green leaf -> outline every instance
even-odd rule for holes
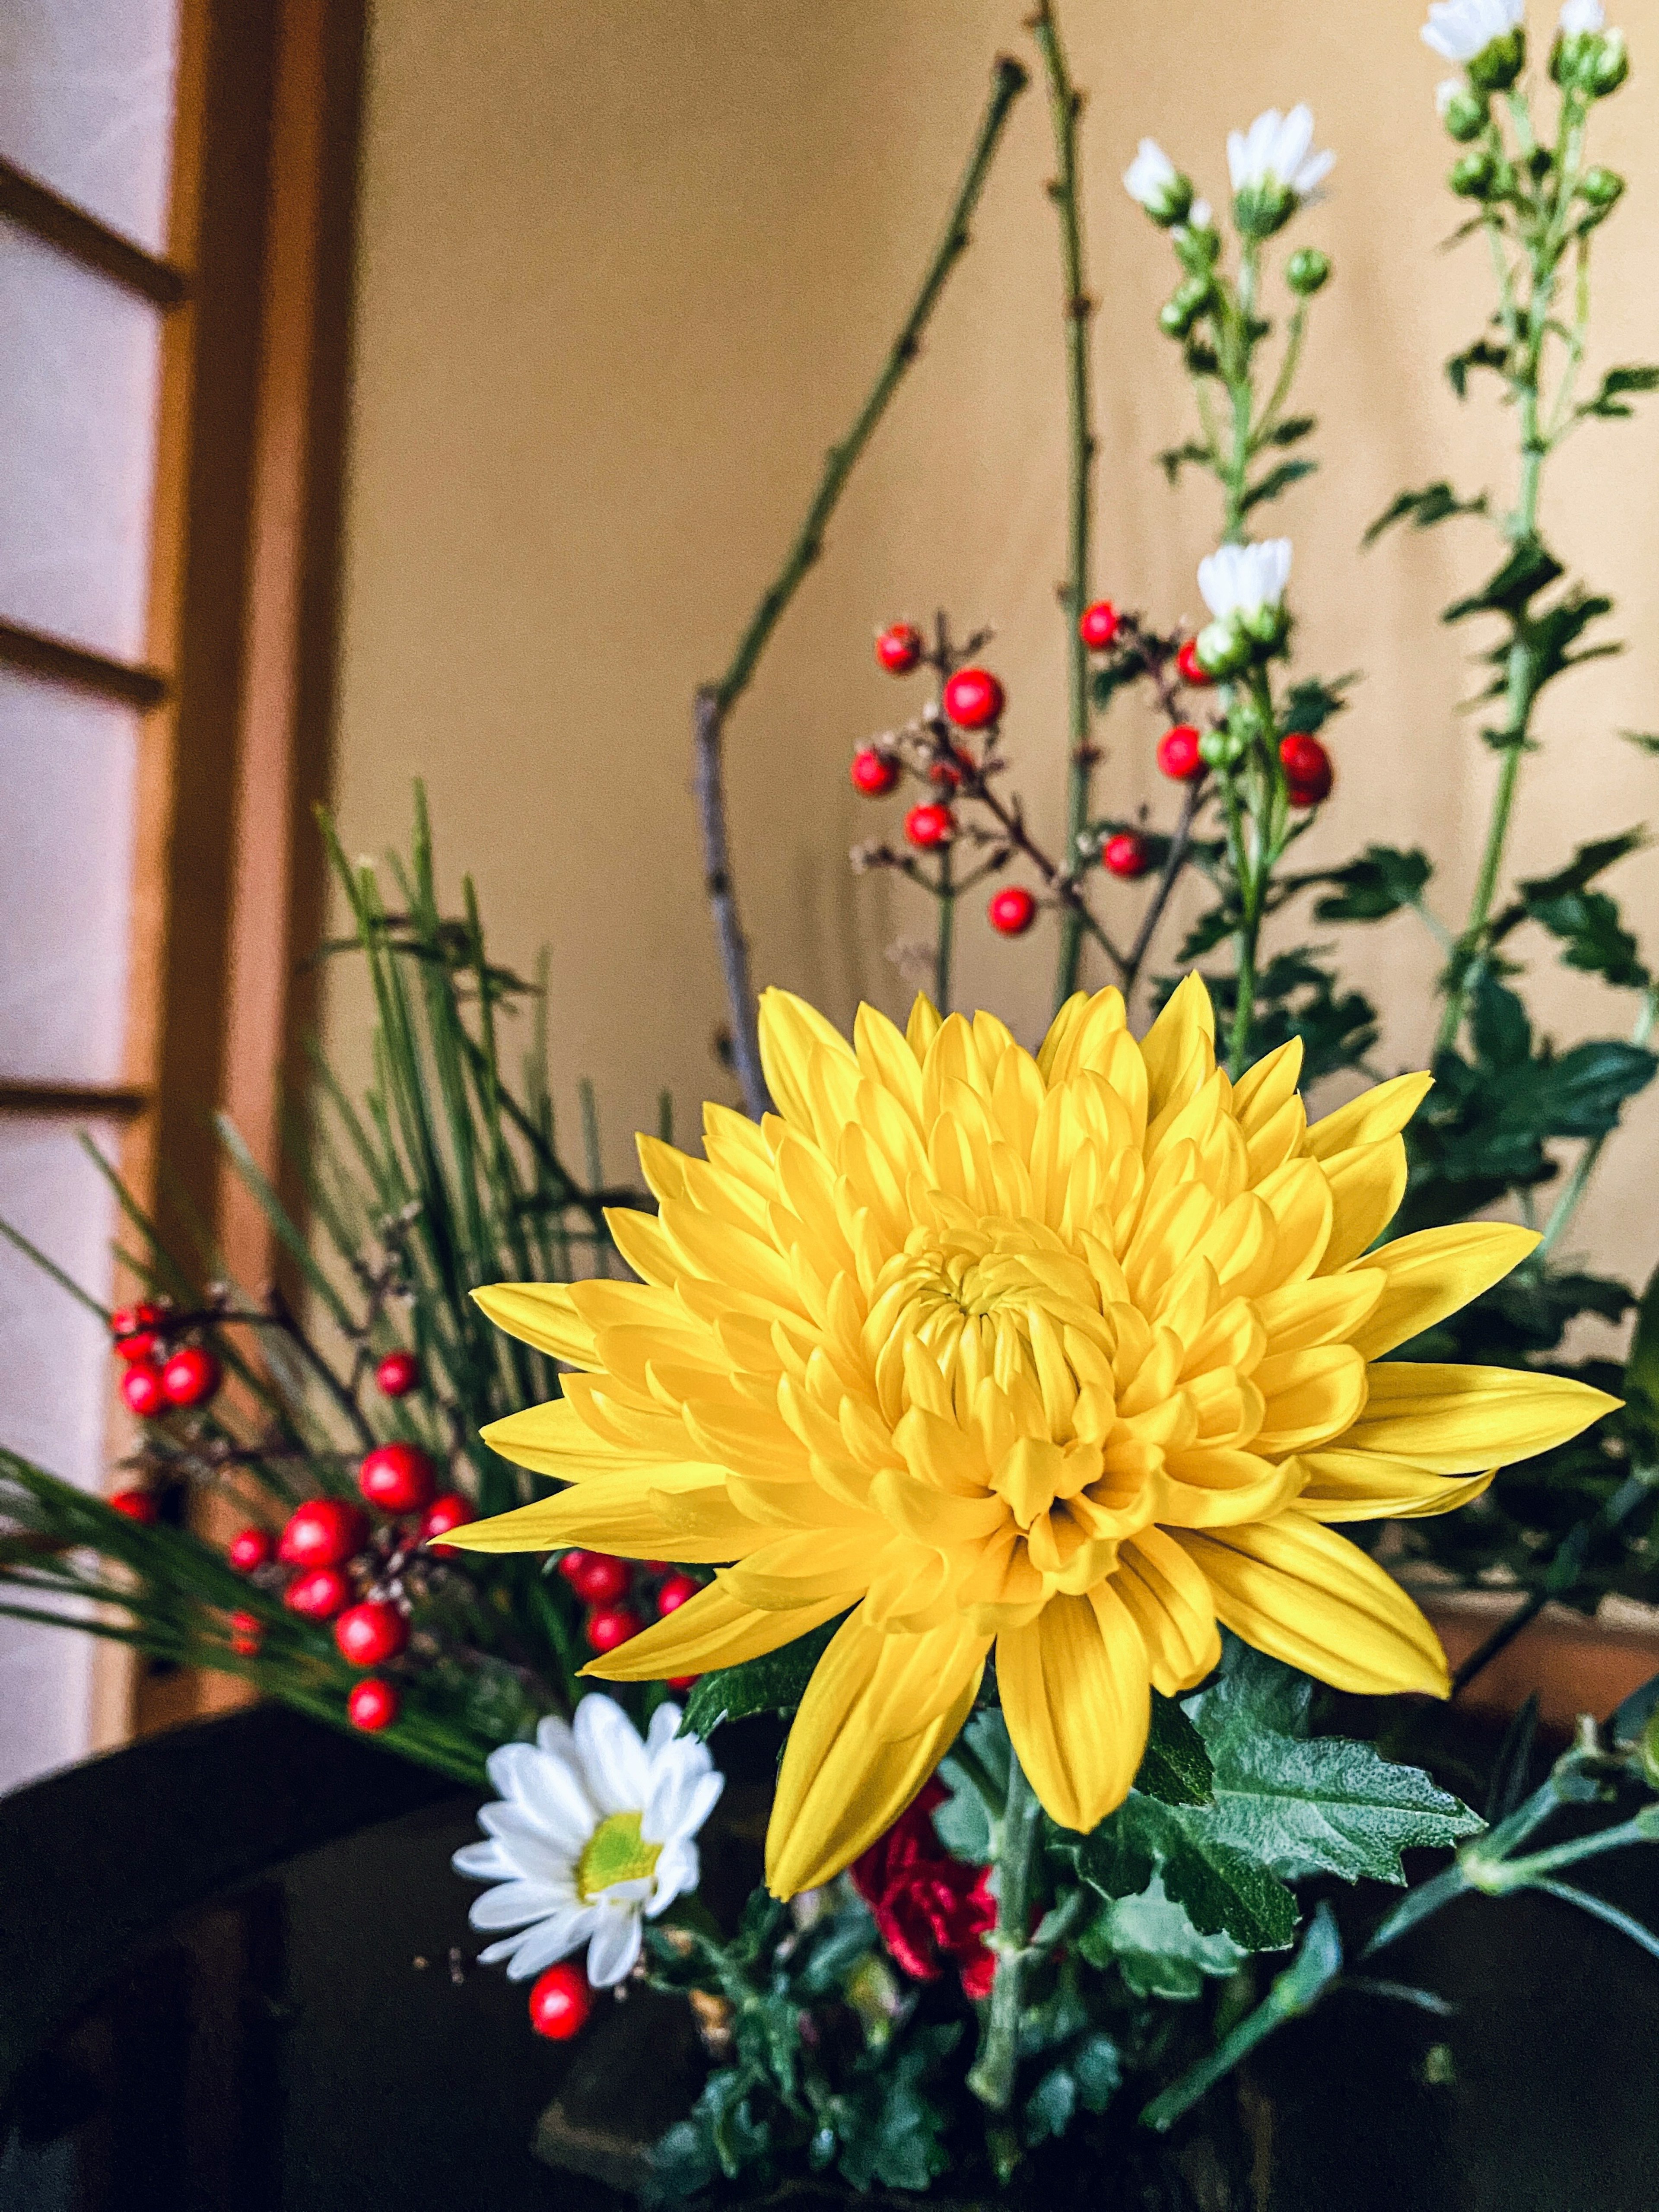
[[[1482,339],[1450,357],[1445,364],[1446,373],[1455,392],[1460,399],[1466,398],[1468,372],[1476,368],[1492,370],[1499,374],[1507,374],[1509,357],[1507,349]],[[1465,226],[1465,231],[1475,226],[1472,224]]]
[[[1331,872],[1325,879],[1337,888],[1316,903],[1313,917],[1319,921],[1370,921],[1380,920],[1418,902],[1432,874],[1432,864],[1420,848],[1401,849],[1370,844],[1360,858]]]
[[[1183,468],[1188,465],[1208,467],[1213,465],[1214,458],[1207,446],[1188,441],[1158,453],[1155,457],[1157,465],[1164,471],[1168,483],[1173,488],[1177,484]]]
[[[1534,595],[1559,579],[1565,571],[1535,537],[1521,542],[1504,562],[1479,591],[1451,605],[1443,613],[1442,621],[1452,624],[1474,614],[1489,611],[1520,615]]]
[[[1152,1693],[1152,1719],[1146,1748],[1134,1781],[1135,1790],[1172,1805],[1206,1805],[1213,1800],[1212,1765],[1203,1738],[1179,1705],[1154,1690]]]
[[[800,1704],[812,1672],[842,1622],[838,1618],[774,1652],[731,1668],[716,1670],[702,1676],[689,1694],[678,1735],[695,1735],[706,1741],[721,1723],[769,1711],[792,1713]]]
[[[1062,2137],[1072,2120],[1078,2101],[1076,2081],[1070,2069],[1063,2064],[1054,2066],[1042,2077],[1024,2107],[1022,2134],[1027,2147],[1035,2147],[1048,2139]]]
[[[1618,366],[1606,372],[1596,394],[1574,410],[1576,417],[1595,416],[1607,419],[1627,417],[1634,411],[1621,400],[1624,394],[1645,393],[1659,390],[1659,366],[1647,364]]]
[[[1115,1963],[1129,1990],[1138,1996],[1188,2002],[1200,1996],[1206,1978],[1231,1977],[1248,1954],[1224,1933],[1200,1935],[1184,1908],[1167,1895],[1161,1878],[1155,1875],[1144,1893],[1116,1899],[1104,1907],[1079,1939],[1079,1948],[1086,1961],[1100,1969]]]
[[[1650,755],[1659,755],[1659,734],[1627,730],[1620,730],[1618,733],[1621,738]]]
[[[1659,1270],[1656,1270],[1644,1291],[1637,1308],[1637,1320],[1625,1366],[1623,1389],[1626,1404],[1625,1419],[1634,1432],[1633,1441],[1639,1445],[1638,1462],[1650,1466],[1659,1463]]]
[[[1486,514],[1488,499],[1484,492],[1468,501],[1460,499],[1448,482],[1441,479],[1417,491],[1403,491],[1367,529],[1360,543],[1368,548],[1394,525],[1409,519],[1415,529],[1425,529],[1455,516]]]
[[[1316,427],[1316,418],[1311,416],[1287,416],[1268,432],[1262,443],[1282,448],[1297,442],[1312,433]]]
[[[1532,1049],[1532,1029],[1525,1005],[1519,996],[1489,974],[1482,975],[1473,995],[1471,1034],[1479,1059],[1488,1066],[1506,1071],[1528,1063]]]
[[[1316,472],[1318,464],[1310,459],[1301,458],[1287,460],[1278,465],[1255,485],[1247,489],[1241,502],[1240,513],[1248,513],[1260,504],[1269,502],[1280,496],[1296,483]]]
[[[1298,1915],[1294,1894],[1267,1869],[1212,1831],[1212,1808],[1176,1808],[1133,1790],[1122,1805],[1076,1848],[1075,1862],[1079,1875],[1108,1898],[1139,1894],[1158,1871],[1168,1896],[1184,1907],[1195,1929],[1204,1936],[1226,1933],[1246,1951],[1286,1948],[1292,1939]]]
[[[1619,906],[1609,896],[1595,891],[1577,891],[1551,898],[1528,898],[1528,913],[1564,945],[1564,962],[1572,968],[1601,975],[1614,988],[1642,988],[1649,982],[1649,971],[1640,959],[1637,939],[1621,926]]]
[[[1408,1848],[1449,1847],[1485,1826],[1478,1815],[1417,1768],[1386,1761],[1369,1744],[1340,1737],[1310,1737],[1308,1731],[1313,1685],[1305,1676],[1247,1647],[1237,1646],[1218,1685],[1187,1700],[1188,1711],[1208,1746],[1215,1774],[1214,1808],[1200,1815],[1174,1814],[1281,1875],[1295,1880],[1322,1873],[1403,1884],[1401,1852]]]
[[[1285,733],[1316,734],[1334,714],[1345,709],[1348,702],[1342,695],[1360,679],[1357,671],[1328,682],[1316,678],[1304,678],[1294,684],[1286,696],[1280,712],[1280,727]]]
[[[1583,890],[1609,867],[1623,859],[1646,848],[1650,841],[1645,828],[1639,825],[1613,836],[1592,842],[1577,848],[1571,862],[1552,876],[1523,880],[1518,887],[1525,902],[1553,900]]]
[[[996,1706],[987,1706],[972,1716],[938,1770],[939,1778],[951,1794],[933,1813],[933,1826],[941,1844],[957,1857],[969,1864],[987,1864],[995,1855],[995,1835],[1006,1801],[1012,1753],[1002,1714]]]

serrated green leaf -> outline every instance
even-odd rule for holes
[[[932,1815],[935,1832],[944,1847],[968,1864],[983,1865],[994,1856],[996,1831],[1006,1805],[1012,1753],[1000,1709],[989,1705],[975,1713],[938,1769],[939,1778],[951,1794]]]
[[[1282,448],[1298,442],[1314,431],[1316,427],[1316,418],[1311,416],[1288,416],[1278,423],[1267,435],[1261,443]]]
[[[1509,356],[1506,349],[1482,339],[1450,357],[1445,364],[1446,374],[1460,400],[1467,396],[1468,374],[1470,369],[1476,368],[1489,369],[1502,375],[1507,373]],[[1460,237],[1478,226],[1473,222],[1455,234]]]
[[[1316,734],[1337,714],[1345,709],[1348,702],[1343,695],[1359,680],[1358,672],[1352,672],[1329,681],[1316,678],[1302,678],[1294,684],[1285,699],[1280,713],[1280,729],[1285,733]]]
[[[1255,485],[1247,489],[1241,503],[1241,512],[1249,512],[1259,505],[1274,501],[1295,483],[1316,471],[1319,464],[1310,459],[1297,458],[1279,464]]]
[[[1659,1463],[1659,1269],[1648,1283],[1638,1304],[1636,1324],[1624,1368],[1623,1390],[1626,1403],[1625,1418],[1640,1441],[1640,1460],[1650,1465]]]
[[[1155,456],[1156,463],[1164,472],[1166,480],[1172,488],[1177,484],[1183,468],[1188,465],[1211,466],[1214,459],[1208,447],[1191,440],[1160,452]]]
[[[1649,971],[1640,959],[1637,939],[1622,927],[1618,904],[1607,895],[1594,891],[1574,891],[1555,897],[1528,900],[1528,914],[1563,944],[1563,959],[1568,966],[1601,975],[1615,988],[1642,988],[1650,981]]]
[[[1197,1930],[1206,1936],[1224,1931],[1247,1951],[1285,1948],[1291,1942],[1298,1915],[1294,1896],[1270,1871],[1213,1832],[1212,1808],[1176,1808],[1133,1790],[1123,1804],[1078,1846],[1074,1859],[1079,1876],[1109,1899],[1144,1893],[1157,1869],[1167,1895],[1183,1906]]]
[[[1208,1746],[1215,1774],[1215,1805],[1200,1816],[1176,1812],[1170,1817],[1239,1850],[1252,1861],[1291,1880],[1322,1873],[1402,1884],[1401,1850],[1450,1846],[1485,1826],[1479,1816],[1417,1768],[1389,1762],[1363,1741],[1308,1735],[1312,1685],[1305,1676],[1247,1647],[1239,1646],[1217,1686],[1187,1700],[1188,1711]]]
[[[1455,516],[1486,514],[1488,499],[1484,492],[1468,501],[1460,499],[1447,481],[1440,480],[1417,491],[1403,491],[1365,531],[1361,545],[1368,548],[1392,526],[1409,518],[1414,528],[1424,529]]]
[[[1403,850],[1371,844],[1360,858],[1329,873],[1325,879],[1336,887],[1314,907],[1315,920],[1323,921],[1370,921],[1382,919],[1419,901],[1432,873],[1432,865],[1421,849]]]
[[[1079,1949],[1089,1963],[1101,1968],[1115,1963],[1130,1990],[1139,1996],[1188,2002],[1200,1996],[1206,1978],[1231,1977],[1248,1954],[1224,1933],[1201,1935],[1182,1906],[1167,1895],[1161,1878],[1156,1875],[1140,1894],[1116,1899],[1103,1909],[1079,1940]]]
[[[1442,622],[1452,624],[1472,615],[1487,611],[1518,614],[1525,609],[1531,599],[1565,573],[1537,538],[1529,538],[1518,544],[1510,556],[1479,591],[1451,605],[1443,612]]]
[[[1033,2148],[1048,2139],[1062,2137],[1072,2120],[1078,2103],[1077,2082],[1069,2068],[1061,2063],[1048,2069],[1024,2106],[1022,2115],[1022,2135],[1026,2146]]]
[[[1596,394],[1573,410],[1577,417],[1595,416],[1610,419],[1628,417],[1634,410],[1621,404],[1622,395],[1650,392],[1659,389],[1659,367],[1647,363],[1616,367],[1606,372]]]
[[[1176,1701],[1152,1692],[1152,1717],[1147,1745],[1133,1786],[1144,1794],[1173,1805],[1206,1805],[1213,1800],[1212,1764],[1202,1736]]]
[[[702,1676],[688,1697],[678,1735],[695,1735],[705,1741],[723,1723],[764,1712],[792,1712],[799,1705],[814,1668],[842,1622],[837,1619],[772,1653],[730,1668],[716,1670]]]

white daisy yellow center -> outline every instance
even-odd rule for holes
[[[641,1838],[641,1814],[636,1810],[613,1814],[602,1820],[582,1850],[576,1869],[577,1888],[584,1903],[592,1903],[617,1884],[647,1879],[654,1874],[663,1848]]]

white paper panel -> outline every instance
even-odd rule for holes
[[[0,221],[0,614],[127,660],[143,658],[160,365],[160,311],[8,223]]]
[[[0,669],[0,1077],[106,1084],[120,1079],[130,943],[138,719],[134,710]]]
[[[103,1487],[106,1417],[112,1364],[102,1323],[7,1243],[0,1246],[0,1442],[57,1474],[89,1487]],[[109,1296],[114,1208],[106,1187],[67,1123],[0,1117],[0,1213],[100,1301]],[[68,1632],[0,1620],[0,1790],[84,1754],[88,1743],[90,1655],[87,1639]],[[107,1157],[113,1158],[118,1137],[112,1127],[94,1127],[91,1133]]]
[[[4,0],[0,8],[0,153],[67,198],[154,252],[164,249],[176,58],[177,0]]]

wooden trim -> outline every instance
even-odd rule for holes
[[[65,1084],[41,1084],[0,1078],[0,1115],[48,1118],[75,1117],[129,1121],[145,1111],[150,1102],[149,1092],[133,1086]]]
[[[0,617],[0,664],[64,685],[91,691],[146,711],[160,705],[167,695],[167,678],[156,669],[118,660],[88,648]]]
[[[174,308],[188,297],[190,281],[181,268],[149,252],[15,165],[0,157],[0,215],[74,259],[164,309]]]

